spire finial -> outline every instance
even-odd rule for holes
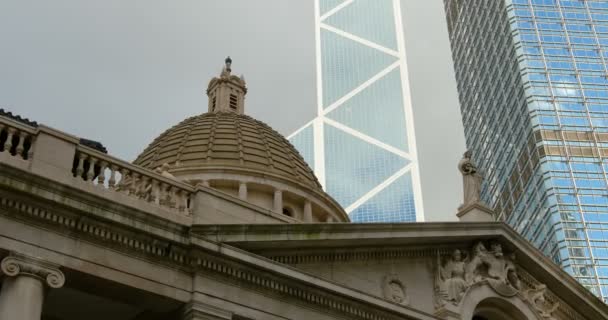
[[[225,60],[225,67],[228,72],[231,72],[231,68],[232,58],[231,60],[230,56],[226,56],[228,57]]]

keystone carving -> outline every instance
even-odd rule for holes
[[[50,288],[61,288],[65,282],[65,275],[59,270],[57,266],[37,259],[15,254],[11,254],[3,259],[0,265],[0,269],[5,276],[14,277],[24,275],[37,278],[46,283]]]
[[[383,295],[385,299],[392,301],[399,304],[405,305],[409,305],[410,301],[407,295],[406,287],[399,277],[395,274],[390,274],[384,277],[382,285]]]
[[[440,307],[447,303],[458,304],[466,292],[471,286],[476,285],[488,284],[494,291],[503,296],[509,297],[517,294],[521,288],[521,284],[517,272],[515,261],[515,256],[513,253],[506,257],[503,252],[500,244],[496,242],[491,243],[489,252],[481,241],[473,246],[469,254],[463,254],[463,251],[457,249],[453,251],[450,257],[443,259],[438,254],[435,282],[436,307]]]

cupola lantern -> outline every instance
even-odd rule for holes
[[[229,56],[225,60],[225,64],[219,77],[215,77],[210,81],[207,89],[208,101],[208,112],[212,113],[223,112],[231,112],[239,114],[244,114],[244,99],[247,92],[246,84],[244,78],[236,76],[231,74],[232,70],[231,68],[232,60]]]

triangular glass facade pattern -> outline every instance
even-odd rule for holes
[[[327,18],[324,22],[329,25],[337,28],[346,32],[373,42],[390,49],[397,51],[397,44],[395,30],[395,24],[393,12],[393,0],[357,0],[343,9]]]
[[[406,222],[415,220],[415,206],[413,194],[411,174],[407,173],[391,183],[382,192],[377,194],[355,210],[349,214],[352,220],[362,222]]]
[[[327,114],[327,117],[356,130],[375,139],[383,142],[407,152],[407,136],[405,114],[403,108],[403,99],[401,89],[401,78],[398,70],[393,70],[388,74],[372,84],[364,90],[351,98],[334,110]],[[387,114],[392,115],[387,118]],[[377,108],[380,105],[382,109]]]
[[[392,64],[397,61],[398,58],[372,48],[327,30],[321,30],[322,64],[324,78],[323,87],[323,99],[324,107],[326,108],[343,96],[353,90],[364,82]]]
[[[343,206],[353,222],[387,222],[424,221],[412,111],[410,101],[400,4],[400,0],[355,0],[351,1],[315,0],[316,10],[317,81],[318,97],[317,116],[288,137],[311,166],[325,190]]]
[[[311,125],[309,125],[301,130],[298,134],[293,137],[290,141],[298,151],[313,170],[314,170],[314,148],[313,133],[313,129]]]
[[[343,206],[348,207],[362,196],[387,179],[409,163],[406,159],[360,139],[341,130],[326,124],[324,129],[325,151],[326,191],[332,195]]]
[[[345,2],[347,0],[325,0],[320,2],[320,15],[324,15],[325,14],[329,11],[333,9],[339,5]]]

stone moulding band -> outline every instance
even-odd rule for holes
[[[29,257],[22,255],[11,253],[10,255],[4,258],[0,264],[0,268],[3,274],[10,277],[27,276],[38,278],[51,288],[61,288],[65,282],[65,275],[60,271],[58,266],[53,264],[48,263],[35,258]]]
[[[137,253],[141,256],[147,258],[154,256],[155,262],[177,266],[181,269],[188,272],[203,272],[202,275],[214,273],[230,281],[237,280],[240,284],[247,283],[252,288],[259,290],[290,297],[303,302],[312,304],[320,308],[333,310],[338,313],[345,314],[354,319],[375,320],[396,320],[401,318],[380,307],[362,305],[360,301],[352,301],[328,292],[324,292],[301,287],[283,278],[265,274],[256,269],[245,267],[235,267],[233,263],[221,261],[218,257],[200,252],[194,257],[195,252],[184,245],[150,237],[145,237],[115,228],[111,229],[90,219],[77,219],[58,213],[42,209],[14,199],[9,199],[0,196],[0,215],[14,216],[14,210],[24,218],[32,219],[58,230],[72,229],[72,234],[80,234],[81,238],[101,245],[110,246],[130,254]],[[64,275],[54,265],[46,264],[38,264],[48,266],[48,270],[57,270],[55,274],[27,271],[40,278],[42,274],[50,287],[62,287],[64,280]],[[11,258],[6,263],[11,265],[8,272],[18,274],[24,270],[34,270],[17,261],[30,261],[23,258]],[[52,282],[48,283],[50,278]]]

